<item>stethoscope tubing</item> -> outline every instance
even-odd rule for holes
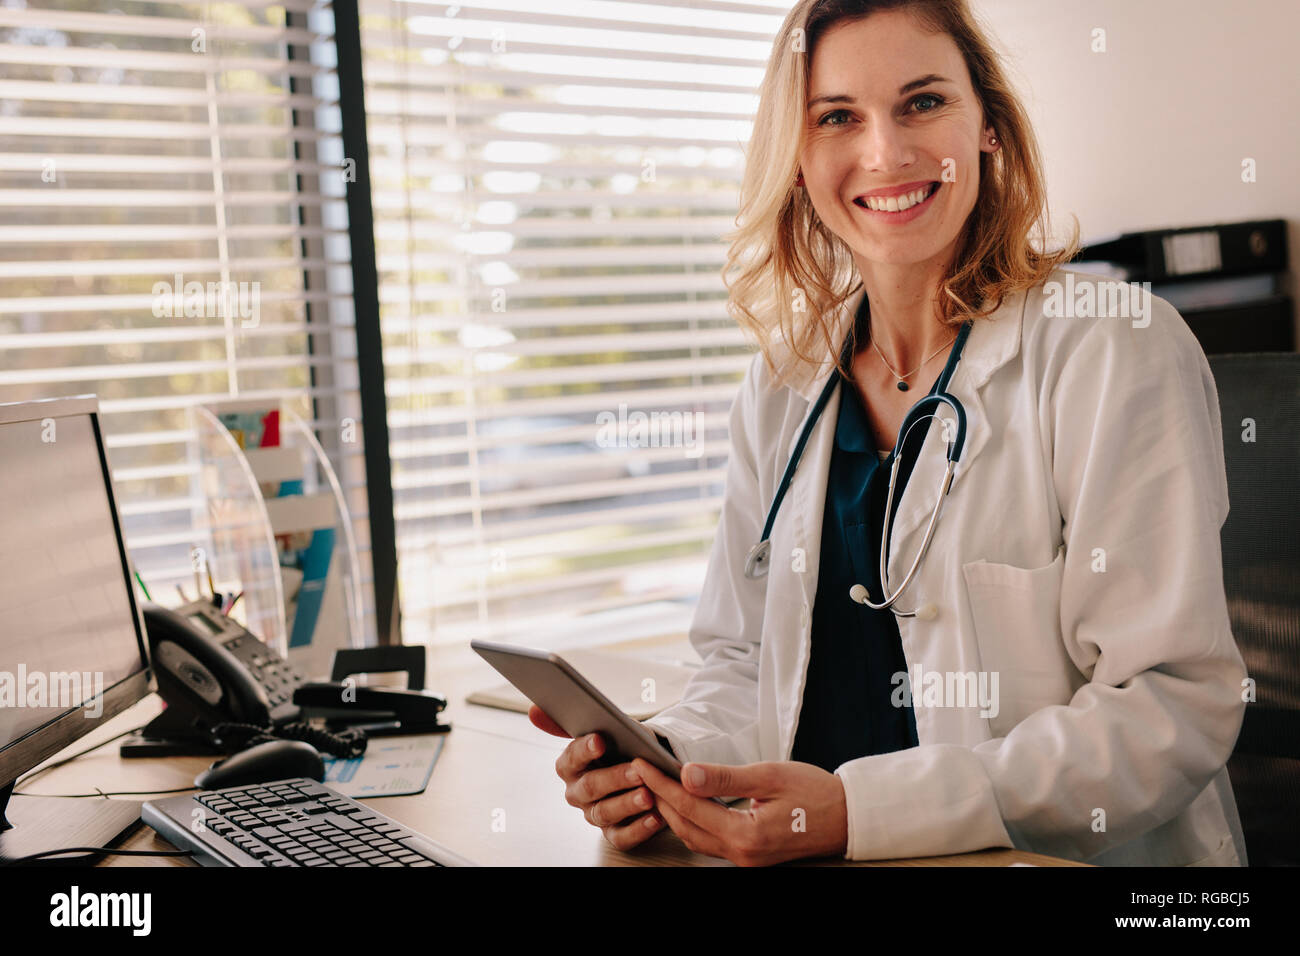
[[[876,610],[892,609],[898,617],[916,616],[917,610],[901,611],[893,606],[910,584],[929,546],[944,501],[951,488],[966,438],[966,415],[962,404],[946,390],[971,329],[971,322],[962,324],[944,369],[932,392],[914,404],[905,417],[889,459],[891,469],[882,532],[879,569],[884,601],[874,603],[863,585],[855,585],[851,592],[853,599]],[[945,471],[937,501],[929,519],[921,546],[898,589],[890,595],[887,578],[887,547],[902,451],[913,427],[923,420],[938,417],[929,408],[947,405],[956,415],[956,433],[948,441]],[[791,483],[804,449],[816,424],[842,376],[833,372],[809,414],[782,477],[765,521],[761,539],[751,548],[746,560],[745,575],[753,580],[765,576],[770,562],[770,537],[780,506]],[[841,364],[847,364],[851,338],[845,344]]]

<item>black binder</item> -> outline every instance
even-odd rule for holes
[[[1082,263],[1103,262],[1116,266],[1127,282],[1152,282],[1153,292],[1174,304],[1196,336],[1206,354],[1294,350],[1294,304],[1279,281],[1289,268],[1285,220],[1275,219],[1134,232],[1084,246],[1073,261]]]
[[[1112,262],[1125,268],[1129,281],[1167,282],[1190,278],[1220,277],[1288,271],[1286,221],[1277,219],[1126,233],[1117,238],[1086,245],[1075,260]]]

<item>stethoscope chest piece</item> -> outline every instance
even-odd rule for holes
[[[753,546],[748,553],[744,574],[751,579],[757,579],[767,575],[769,567],[771,547],[770,540],[764,539]]]

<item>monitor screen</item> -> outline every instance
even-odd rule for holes
[[[128,575],[120,545],[93,418],[88,414],[0,423],[0,751],[64,714],[85,707],[86,718],[102,717],[103,693],[114,684],[144,669]],[[86,719],[86,731],[98,722]]]

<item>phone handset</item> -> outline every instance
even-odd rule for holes
[[[200,613],[187,605],[190,614],[185,616],[170,609],[151,604],[145,606],[144,613],[160,694],[171,706],[190,706],[209,724],[224,721],[232,721],[267,726],[271,724],[271,703],[267,691],[254,677],[251,671],[215,635],[203,633],[193,618]]]

